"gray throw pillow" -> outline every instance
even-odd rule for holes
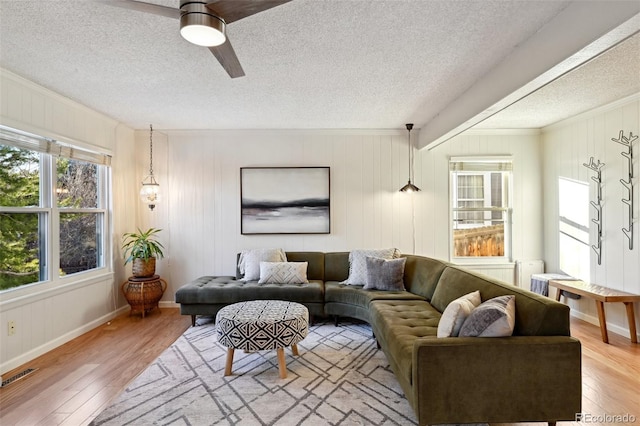
[[[378,249],[356,250],[352,250],[349,254],[349,275],[347,280],[341,282],[341,284],[355,285],[362,285],[366,284],[367,276],[367,272],[366,257],[374,257],[386,259],[400,258],[400,251],[395,248],[390,248],[388,249]]]
[[[504,337],[512,335],[515,323],[515,296],[511,295],[506,295],[493,298],[484,302],[474,309],[464,322],[459,333],[459,337]]]
[[[375,257],[366,257],[367,277],[364,289],[366,290],[373,289],[389,291],[405,291],[403,280],[404,270],[406,258],[393,259],[389,260]]]

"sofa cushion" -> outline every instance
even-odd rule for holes
[[[325,279],[324,271],[325,267],[325,254],[322,252],[293,252],[287,251],[286,253],[287,261],[294,262],[308,262],[307,273],[307,280],[317,280],[324,281]]]
[[[349,252],[327,252],[324,257],[324,281],[336,281],[340,282],[345,280],[348,278],[349,270]]]
[[[446,308],[442,314],[438,327],[437,337],[441,338],[446,337],[457,337],[462,326],[465,321],[474,309],[481,304],[480,291],[474,291],[463,296],[451,302]]]
[[[367,308],[372,300],[425,300],[422,297],[406,291],[364,290],[364,286],[348,285],[336,282],[325,282],[325,303],[333,302],[359,306]]]
[[[260,278],[258,282],[260,284],[268,283],[281,284],[304,284],[308,283],[307,276],[307,270],[308,262],[260,262]]]
[[[429,302],[432,298],[435,290],[442,274],[448,264],[439,260],[413,255],[402,255],[407,258],[405,266],[404,279],[405,288],[412,293],[417,294],[423,297]]]
[[[359,285],[364,285],[367,281],[367,268],[366,257],[373,257],[385,259],[389,259],[398,258],[400,254],[398,249],[392,248],[386,249],[354,250],[349,253],[349,276],[342,284]]]
[[[176,293],[175,299],[177,303],[188,304],[229,304],[241,301],[261,299],[270,300],[284,300],[302,303],[322,303],[324,299],[324,286],[323,281],[311,280],[306,284],[259,284],[255,281],[246,282],[237,280],[233,277],[218,277],[206,276],[197,279],[181,287]]]
[[[406,258],[392,259],[384,259],[372,257],[366,257],[367,275],[367,279],[364,288],[366,290],[377,289],[387,291],[405,291],[403,280]]]
[[[506,337],[512,335],[515,322],[515,296],[509,295],[496,297],[486,301],[472,311],[463,324],[459,332],[460,337]]]
[[[438,323],[442,315],[425,300],[376,300],[371,302],[370,307],[371,324],[376,333],[377,337],[385,349],[385,353],[391,358],[398,369],[397,373],[410,384],[412,381],[413,345],[417,339],[426,338],[436,338]]]

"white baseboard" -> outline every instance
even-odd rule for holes
[[[3,374],[20,366],[48,352],[97,327],[125,312],[129,309],[129,304],[84,325],[83,325],[38,347],[5,362],[0,365],[0,374]]]
[[[159,303],[159,307],[162,308],[179,308],[180,306],[181,305],[173,301],[160,301]]]
[[[587,315],[581,312],[571,308],[571,316],[582,320],[591,324],[595,325],[599,328],[600,326],[598,317],[590,315]],[[630,338],[630,331],[628,328],[624,327],[614,324],[607,323],[607,331],[612,333],[618,334],[626,338]],[[640,335],[638,339],[640,342]]]

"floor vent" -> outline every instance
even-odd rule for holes
[[[4,387],[18,380],[23,378],[32,373],[36,371],[37,369],[30,368],[18,373],[11,377],[7,379],[2,381],[2,387]]]

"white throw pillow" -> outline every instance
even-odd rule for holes
[[[283,249],[277,249],[272,248],[268,249],[257,249],[245,250],[241,252],[238,265],[238,269],[243,276],[242,281],[249,281],[258,280],[260,277],[260,262],[264,261],[271,262],[287,262],[286,255]]]
[[[445,309],[438,324],[437,335],[438,338],[447,337],[457,337],[464,322],[474,309],[481,304],[480,291],[474,291],[452,301]]]
[[[354,250],[349,253],[349,277],[341,284],[358,285],[365,285],[367,282],[367,265],[366,258],[370,257],[386,259],[400,258],[400,253],[398,249],[394,248],[390,248],[388,249],[362,250]]]
[[[282,284],[308,284],[307,273],[308,262],[260,262],[260,275],[259,284],[269,283]]]
[[[506,295],[493,298],[484,302],[472,311],[461,327],[459,337],[504,337],[512,335],[515,323],[515,296],[511,295]]]

